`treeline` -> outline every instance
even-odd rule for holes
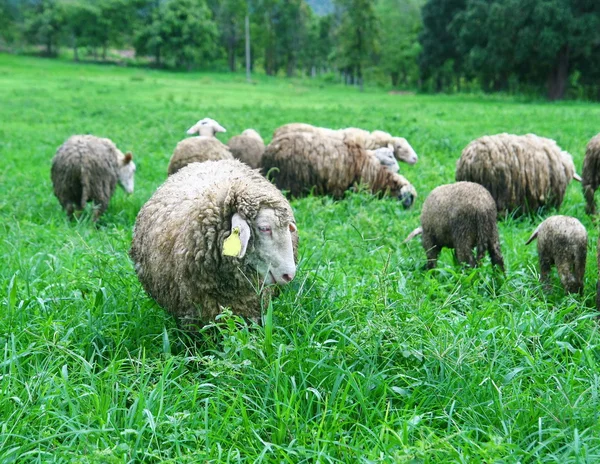
[[[361,86],[365,80],[401,87],[437,92],[473,91],[545,94],[551,99],[570,97],[600,99],[600,0],[334,0],[334,13],[318,16],[304,0],[0,0],[0,45],[13,50],[27,44],[39,47],[45,55],[58,54],[59,47],[70,47],[75,60],[80,59],[81,50],[97,59],[106,59],[110,49],[131,50],[154,66],[185,69],[241,70],[245,65],[245,19],[249,21],[252,69],[270,75],[324,75],[330,80]]]
[[[317,16],[304,0],[0,0],[0,40],[9,48],[17,48],[23,44],[36,45],[48,56],[56,55],[61,47],[70,47],[75,60],[81,59],[81,50],[105,60],[110,49],[135,49],[137,56],[150,57],[154,66],[188,69],[221,69],[226,66],[231,72],[245,67],[245,17],[249,18],[252,68],[270,75],[282,74],[287,76],[327,74],[333,79],[360,86],[365,79],[391,82],[395,85],[416,86],[418,78],[417,57],[420,48],[417,39],[421,24],[420,11],[423,0],[335,0],[335,12],[324,16]]]
[[[600,99],[600,0],[428,0],[422,9],[423,29],[419,39],[422,46],[419,64],[424,85],[435,91],[460,90],[463,85],[478,86],[485,91],[505,91],[516,93],[545,91],[549,99],[561,99],[570,91],[573,97]]]

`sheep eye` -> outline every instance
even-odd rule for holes
[[[271,231],[271,227],[269,226],[259,226],[258,228],[260,232],[265,233],[270,233]]]

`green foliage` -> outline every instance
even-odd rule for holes
[[[466,462],[580,463],[600,461],[599,380],[600,340],[595,302],[597,228],[585,214],[580,184],[570,184],[560,213],[580,217],[590,235],[584,294],[568,296],[556,285],[548,295],[540,290],[536,249],[523,243],[543,217],[504,220],[498,225],[507,271],[505,278],[494,273],[487,258],[480,269],[457,268],[448,249],[442,253],[437,270],[424,271],[425,255],[419,241],[400,243],[418,224],[422,201],[435,186],[453,181],[456,160],[462,148],[475,137],[498,132],[533,132],[556,139],[581,167],[585,143],[598,132],[599,105],[569,102],[547,103],[496,97],[393,95],[371,89],[359,94],[339,85],[323,88],[305,81],[256,76],[255,85],[247,85],[240,75],[160,72],[155,70],[85,65],[1,54],[0,59],[0,261],[0,461],[110,463],[284,462],[429,463]],[[136,213],[165,178],[169,156],[191,122],[205,115],[217,119],[232,136],[251,126],[268,140],[274,128],[294,120],[332,127],[357,126],[406,136],[421,158],[416,166],[401,166],[401,173],[413,182],[419,194],[414,209],[404,210],[392,199],[376,199],[364,192],[349,193],[341,202],[318,196],[291,201],[301,235],[297,277],[265,311],[265,327],[248,326],[227,313],[195,342],[177,330],[173,320],[143,292],[127,254]],[[132,150],[137,164],[136,191],[130,198],[118,190],[98,226],[91,223],[89,213],[70,223],[51,192],[50,161],[58,145],[77,132],[110,137],[122,150]]]
[[[64,31],[65,23],[65,15],[61,3],[57,0],[42,0],[27,11],[25,16],[24,29],[25,38],[32,44],[43,44],[45,48],[45,52],[47,56],[51,56],[55,54]]]
[[[141,53],[154,53],[159,67],[164,59],[176,67],[190,69],[196,66],[205,64],[215,58],[216,52],[217,29],[212,17],[212,13],[204,0],[168,0],[159,5],[153,12],[151,22],[145,26],[139,34],[136,41],[136,52]]]
[[[358,81],[362,89],[364,68],[373,62],[374,55],[379,51],[379,27],[378,20],[375,10],[375,0],[336,0],[342,11],[341,23],[337,31],[338,50],[336,54],[338,66],[351,76],[353,81]]]
[[[423,0],[378,0],[377,5],[377,14],[380,26],[380,67],[391,76],[391,83],[395,88],[399,84],[405,87],[416,86],[418,79],[418,72],[417,59],[421,49],[418,39],[422,26],[421,13]]]

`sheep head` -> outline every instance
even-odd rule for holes
[[[393,144],[392,144],[395,157],[398,161],[405,162],[409,164],[415,164],[418,160],[418,156],[414,150],[405,138],[399,137],[394,137],[393,140]]]
[[[127,152],[124,156],[121,152],[119,158],[118,181],[119,185],[123,188],[126,193],[132,194],[134,190],[134,176],[136,169],[135,163],[133,161],[133,156],[131,152]]]
[[[297,229],[296,225],[292,222],[283,223],[272,208],[261,208],[254,220],[250,221],[237,212],[233,214],[231,221],[231,233],[223,242],[223,256],[232,256],[240,259],[246,257],[246,262],[257,271],[258,275],[263,279],[265,284],[287,284],[294,278],[296,271],[296,264],[294,258],[293,243]],[[253,241],[249,247],[251,237]]]
[[[226,132],[226,129],[213,119],[209,118],[205,118],[200,120],[194,125],[188,129],[187,134],[192,135],[197,134],[203,136],[214,137],[217,132]]]

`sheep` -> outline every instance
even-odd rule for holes
[[[366,149],[373,150],[386,146],[390,146],[394,152],[394,155],[397,160],[413,165],[418,161],[418,157],[416,153],[405,138],[392,136],[388,133],[378,130],[371,132],[357,128],[349,128],[337,130],[318,127],[303,123],[290,123],[276,129],[273,135],[273,139],[278,138],[279,136],[295,132],[306,132],[331,137],[337,140],[343,140],[350,139],[352,142],[361,141]]]
[[[433,269],[436,265],[438,256],[443,247],[455,249],[458,262],[467,264],[472,267],[477,266],[487,250],[490,256],[492,264],[499,266],[504,273],[504,263],[499,241],[496,206],[490,193],[482,186],[476,183],[468,182],[457,182],[436,187],[424,201],[420,218],[421,226],[410,233],[404,243],[422,233],[422,244],[427,256],[427,269]],[[475,259],[472,250],[477,247],[477,255]]]
[[[265,148],[264,142],[260,135],[254,129],[247,129],[240,135],[233,137],[226,143],[234,158],[238,159],[247,164],[253,168],[260,168],[262,163],[262,158]]]
[[[456,166],[455,180],[476,182],[487,188],[496,202],[498,212],[505,214],[509,213],[524,214],[534,212],[544,206],[559,208],[563,200],[567,186],[572,179],[582,179],[576,174],[571,155],[560,148],[554,140],[537,136],[533,134],[517,135],[503,133],[497,135],[481,137],[468,144],[462,152]]]
[[[117,182],[130,195],[134,190],[134,176],[136,168],[131,151],[124,155],[111,140],[90,135],[74,135],[67,139],[58,149],[52,160],[51,177],[54,193],[68,217],[72,220],[75,210],[83,210],[89,200],[95,204],[92,218],[94,222],[104,213],[115,190]]]
[[[372,151],[374,155],[380,162],[380,164],[392,172],[397,173],[399,172],[399,165],[397,161],[394,156],[394,152],[392,147],[382,147],[376,149]]]
[[[410,208],[417,194],[415,189],[403,176],[392,172],[382,165],[373,152],[364,149],[362,144],[350,141],[344,142],[340,140],[306,132],[294,132],[280,136],[268,145],[263,156],[263,168],[268,175],[270,169],[278,168],[273,174],[278,188],[287,190],[295,197],[303,196],[313,189],[316,195],[330,194],[335,198],[341,198],[346,190],[358,183],[366,183],[374,194],[385,193],[400,200],[404,207]]]
[[[573,217],[556,215],[546,219],[536,228],[527,241],[526,246],[537,238],[537,247],[541,280],[548,288],[550,280],[549,276],[552,265],[556,266],[563,287],[567,293],[582,293],[587,253],[587,231],[580,221]]]
[[[230,307],[233,313],[259,322],[261,313],[261,301],[267,302],[273,292],[272,284],[286,284],[294,278],[296,271],[298,235],[296,223],[291,207],[281,192],[257,171],[237,160],[222,160],[190,164],[166,180],[141,209],[136,219],[130,253],[139,280],[148,294],[172,315],[183,329],[192,331],[214,320],[224,307]]]
[[[586,213],[589,215],[596,215],[596,205],[594,199],[594,194],[600,184],[600,134],[598,134],[590,140],[586,148],[586,151],[583,163],[582,176],[582,184],[585,200],[586,198]]]
[[[198,136],[184,139],[178,143],[170,160],[168,167],[168,175],[170,176],[185,166],[193,162],[202,162],[210,160],[234,159],[228,147],[214,137],[216,132],[226,132],[226,130],[214,120],[209,118],[204,118],[188,129],[187,133],[191,135],[198,134]]]

